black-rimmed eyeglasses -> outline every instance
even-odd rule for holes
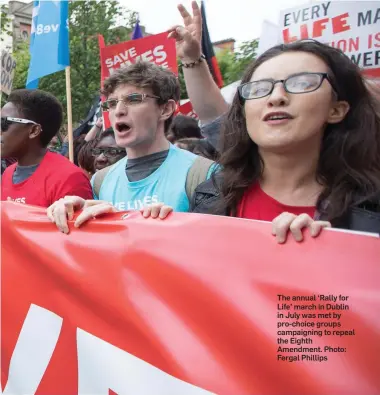
[[[1,117],[1,131],[3,132],[7,131],[7,130],[12,123],[27,124],[39,125],[39,124],[33,121],[27,119],[10,117]]]
[[[239,86],[238,91],[241,98],[245,100],[257,99],[265,97],[269,95],[273,92],[274,88],[277,83],[282,83],[286,92],[293,94],[299,94],[312,92],[318,89],[322,84],[325,79],[327,80],[335,91],[329,76],[327,73],[302,73],[293,75],[283,80],[264,79],[256,81],[252,81]]]
[[[160,99],[160,97],[153,95],[144,94],[138,93],[134,93],[127,95],[120,99],[109,99],[102,103],[102,105],[103,109],[108,110],[114,110],[119,102],[121,102],[126,106],[131,106],[140,104],[148,98]]]
[[[120,155],[125,154],[125,149],[123,149],[107,147],[108,148],[93,148],[91,151],[92,155],[94,156],[98,156],[102,154],[107,157],[110,158],[116,157]]]

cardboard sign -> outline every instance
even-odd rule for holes
[[[10,54],[3,50],[1,54],[1,91],[8,95],[11,93],[12,89],[14,75],[16,66],[16,62],[14,59]]]
[[[100,48],[101,74],[101,83],[114,72],[118,68],[132,64],[139,60],[148,61],[169,69],[178,75],[178,68],[176,56],[176,51],[175,40],[167,38],[167,32],[142,38]],[[111,127],[108,112],[103,111],[104,117],[105,128]]]
[[[287,43],[302,39],[311,38],[330,45],[341,50],[355,63],[361,68],[367,71],[367,75],[380,76],[380,3],[376,1],[362,1],[358,2],[346,1],[329,1],[320,3],[310,3],[303,6],[284,10],[280,13],[279,26],[279,41]]]
[[[225,217],[176,213],[164,220],[144,219],[139,212],[120,213],[99,217],[77,230],[70,221],[71,234],[64,235],[47,219],[45,209],[2,201],[1,286],[1,382],[3,394],[70,395],[80,394],[189,395],[229,394],[250,395],[379,395],[380,315],[380,239],[376,237],[325,230],[318,238],[311,238],[306,231],[304,243],[297,243],[291,238],[283,245],[277,244],[271,233],[271,224]]]

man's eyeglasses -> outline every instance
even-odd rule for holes
[[[98,156],[102,154],[107,157],[110,158],[112,157],[113,158],[126,153],[125,149],[111,148],[93,148],[91,151],[92,155],[94,156]]]
[[[115,109],[117,105],[120,101],[126,106],[131,106],[141,104],[147,98],[161,99],[160,98],[160,97],[152,95],[137,93],[133,93],[123,97],[122,99],[109,99],[102,103],[102,108],[106,110],[111,110]]]
[[[8,117],[1,117],[1,131],[3,132],[7,131],[7,130],[12,123],[27,124],[39,125],[39,124],[33,121],[25,119],[20,118]]]
[[[325,78],[327,80],[335,91],[330,78],[327,73],[302,73],[291,76],[284,80],[280,80],[264,79],[262,80],[249,82],[239,86],[238,91],[241,98],[245,100],[257,99],[265,97],[272,93],[276,84],[280,82],[282,83],[286,92],[293,94],[299,94],[312,92],[318,89],[322,84]]]

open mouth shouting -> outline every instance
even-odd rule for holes
[[[116,122],[115,127],[115,131],[119,134],[123,135],[128,133],[131,129],[131,127],[128,123],[124,122]]]

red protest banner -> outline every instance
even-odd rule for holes
[[[280,41],[287,43],[302,39],[314,39],[328,44],[343,51],[355,63],[364,70],[364,74],[374,77],[380,77],[380,8],[378,2],[372,1],[349,2],[345,1],[330,1],[313,4],[308,4],[281,11],[279,22],[281,32]]]
[[[113,71],[121,67],[129,65],[139,60],[148,61],[163,67],[168,68],[178,75],[178,68],[176,54],[175,40],[167,38],[168,33],[162,33],[154,35],[109,46],[100,47],[101,77],[102,82],[111,75]],[[108,113],[103,110],[105,125],[106,129],[111,126],[109,120]]]
[[[105,47],[100,49],[101,64],[102,72],[102,80],[108,77],[115,70],[119,68],[133,63],[139,60],[148,61],[172,70],[177,76],[178,70],[176,56],[175,39],[167,39],[167,33],[162,33],[135,40],[133,40]]]
[[[1,330],[1,379],[3,394],[69,395],[80,394],[166,394],[317,395],[380,395],[378,356],[380,352],[380,292],[378,284],[380,239],[368,236],[327,231],[314,240],[305,233],[306,241],[298,244],[291,239],[284,245],[277,245],[271,233],[271,224],[231,218],[176,213],[164,221],[145,219],[136,211],[124,217],[120,212],[91,222],[80,229],[73,229],[69,237],[57,231],[47,218],[44,209],[4,201],[2,205]]]
[[[183,114],[184,115],[192,117],[198,120],[199,119],[197,115],[194,111],[192,105],[190,101],[188,101],[180,106],[179,109],[179,113]]]

